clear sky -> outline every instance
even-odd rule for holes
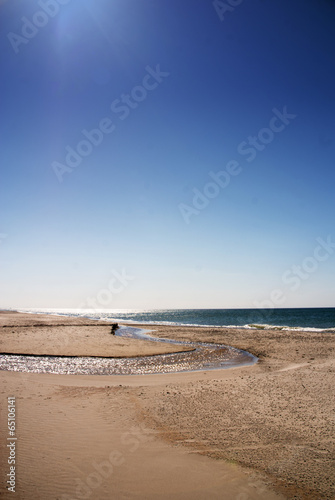
[[[335,2],[323,0],[223,0],[214,2],[205,0],[4,0],[0,1],[1,28],[0,45],[1,77],[0,307],[198,308],[255,307],[260,304],[287,307],[335,306],[334,192],[335,176],[335,69]]]

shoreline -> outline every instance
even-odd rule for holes
[[[127,327],[132,327],[138,325],[145,329],[150,329],[156,327],[181,327],[204,328],[222,329],[255,330],[261,330],[288,331],[286,332],[294,331],[335,333],[335,326],[326,327],[306,326],[292,326],[276,324],[260,323],[256,322],[239,325],[235,324],[223,325],[216,325],[193,323],[189,323],[161,321],[150,321],[141,322],[140,320],[126,319],[115,317],[108,319],[101,318],[97,319],[87,313],[78,315],[73,315],[72,309],[67,313],[54,310],[59,312],[52,312],[49,310],[43,311],[42,308],[39,312],[33,311],[28,311],[24,309],[13,310],[7,312],[14,312],[22,314],[30,314],[55,316],[69,318],[85,318],[91,321],[97,321],[106,322],[115,321]],[[313,308],[298,308],[299,311],[305,309],[308,311],[312,309],[319,310],[334,310],[334,307],[315,307]],[[297,308],[277,308],[272,311],[285,311],[296,310]],[[7,311],[0,309],[0,313]],[[197,309],[192,309],[189,311],[197,311]],[[101,310],[104,314],[107,310]],[[170,312],[168,308],[165,312]],[[178,311],[177,308],[172,311]],[[179,310],[184,311],[184,309]],[[203,309],[198,310],[203,311]]]
[[[330,499],[335,497],[334,481],[335,431],[333,422],[334,406],[333,388],[335,341],[334,335],[330,333],[216,329],[152,325],[150,334],[163,338],[223,343],[255,354],[260,359],[256,365],[221,370],[147,375],[55,375],[1,371],[2,383],[1,396],[3,405],[8,396],[16,396],[18,409],[17,424],[19,442],[17,483],[20,499],[62,498],[62,494],[77,498],[71,477],[85,482],[92,472],[90,446],[94,444],[94,456],[98,463],[106,459],[107,451],[114,447],[124,453],[125,464],[115,467],[117,473],[107,478],[95,489],[91,486],[91,497],[103,500],[127,493],[129,498],[168,498],[168,492],[172,487],[174,498],[220,498],[234,499],[243,494],[252,499]],[[129,435],[133,427],[140,428],[137,449],[119,441],[120,432]],[[155,468],[156,479],[151,491],[146,490],[144,465]],[[6,424],[2,415],[1,428],[1,442],[3,447]],[[172,467],[178,461],[180,474]],[[4,490],[3,476],[1,493],[10,498]],[[2,460],[1,471],[6,470],[6,465]],[[65,451],[56,441],[65,444]],[[40,315],[36,315],[37,322],[41,321]]]

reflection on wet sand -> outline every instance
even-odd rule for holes
[[[130,338],[153,340],[160,342],[165,342],[193,347],[193,351],[159,355],[127,358],[114,358],[51,356],[0,355],[0,369],[13,371],[42,373],[67,374],[108,375],[127,375],[168,373],[203,370],[222,369],[245,365],[251,365],[257,362],[257,358],[249,353],[231,347],[218,344],[193,343],[189,342],[179,342],[167,339],[159,339],[145,334],[143,330],[129,327],[122,327],[117,331],[117,335]]]

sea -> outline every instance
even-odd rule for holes
[[[119,321],[130,325],[137,323],[148,325],[175,325],[211,327],[222,327],[256,329],[298,330],[313,331],[335,331],[335,308],[298,308],[264,309],[66,309],[26,308],[17,310],[21,312],[63,315],[73,317],[85,317],[93,319]]]

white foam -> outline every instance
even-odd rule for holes
[[[79,309],[37,308],[21,308],[16,311],[33,314],[41,314],[60,315],[92,318],[105,321],[115,320],[130,325],[135,324],[174,326],[197,327],[217,329],[218,328],[241,329],[253,329],[258,331],[265,330],[295,331],[324,332],[335,332],[335,327],[327,328],[304,327],[298,326],[295,327],[283,325],[260,324],[254,323],[239,325],[214,325],[194,323],[186,323],[171,321],[144,320],[140,318],[136,319],[125,319],[121,316],[125,314],[144,314],[150,312],[158,313],[161,311],[168,312],[165,310],[155,310],[149,309],[145,310],[135,309]]]

